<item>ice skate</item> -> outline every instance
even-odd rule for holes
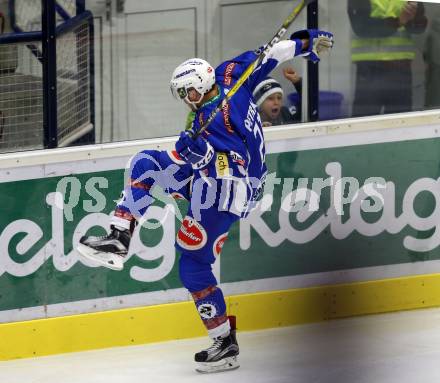
[[[229,336],[215,338],[214,342],[212,346],[195,354],[195,360],[197,363],[196,371],[202,373],[210,373],[219,372],[237,369],[239,365],[237,357],[239,353],[239,347],[236,338],[236,329],[231,330]]]
[[[105,236],[101,236],[97,237],[93,236],[88,237],[84,236],[80,239],[80,242],[77,247],[78,252],[87,259],[107,268],[119,271],[123,269],[123,264],[128,252],[129,242],[130,244],[131,234],[129,230],[119,230],[113,227],[111,233]]]

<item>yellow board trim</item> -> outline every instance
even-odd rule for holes
[[[206,332],[197,315],[193,302],[176,303],[46,319],[0,324],[0,360],[6,360],[120,346],[148,343],[203,336]],[[240,331],[245,331],[294,325],[352,316],[440,306],[440,274],[433,274],[363,282],[230,296],[226,298],[229,314],[237,315],[237,324]]]

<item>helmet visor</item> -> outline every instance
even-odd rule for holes
[[[170,89],[173,96],[177,99],[185,99],[187,95],[187,91],[185,87],[176,88],[172,86],[171,85]]]

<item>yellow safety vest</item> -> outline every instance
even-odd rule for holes
[[[415,44],[404,27],[400,27],[393,36],[382,38],[361,38],[353,34],[352,37],[352,46],[351,53],[352,61],[356,62],[361,61],[379,61],[402,60],[411,60],[415,58]],[[371,10],[370,17],[379,18],[399,17],[401,10],[406,3],[405,1],[397,0],[370,0],[371,6]]]

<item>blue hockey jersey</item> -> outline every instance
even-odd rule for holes
[[[299,54],[294,41],[284,40],[274,45],[268,53],[266,57],[247,80],[231,98],[227,105],[222,109],[204,132],[202,136],[208,140],[216,151],[226,153],[242,162],[248,177],[262,179],[266,173],[264,136],[261,121],[255,101],[252,95],[254,89],[277,65]],[[209,101],[200,107],[195,114],[191,129],[193,133],[197,132],[211,113],[237,81],[249,65],[256,60],[258,56],[256,52],[248,51],[218,66],[215,71],[216,77],[216,83],[219,89],[219,95]]]

